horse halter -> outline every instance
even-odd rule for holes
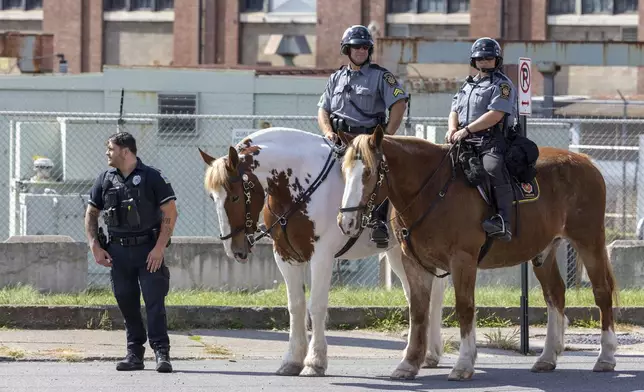
[[[379,161],[377,175],[379,176],[369,197],[366,205],[362,204],[352,207],[339,208],[339,213],[361,211],[367,210],[367,214],[363,213],[361,223],[361,229],[366,228],[372,218],[373,212],[376,206],[374,202],[377,196],[385,178],[389,170],[384,154],[382,152],[378,152]],[[361,155],[356,153],[354,161],[361,159]]]
[[[220,235],[219,237],[222,241],[233,237],[244,230],[245,238],[251,248],[256,242],[253,235],[256,230],[254,227],[255,223],[252,218],[250,210],[251,200],[251,191],[255,186],[254,182],[250,180],[247,173],[242,173],[242,168],[238,167],[238,175],[231,179],[231,184],[241,180],[242,182],[244,196],[245,210],[245,224],[232,230],[230,233],[224,236]]]

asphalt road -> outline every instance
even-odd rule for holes
[[[76,392],[87,391],[188,392],[208,391],[243,392],[253,391],[275,392],[300,391],[304,388],[317,392],[344,391],[533,391],[579,391],[644,392],[644,361],[641,355],[618,356],[618,368],[612,373],[594,373],[591,371],[597,353],[566,352],[554,373],[536,374],[529,371],[535,358],[512,355],[485,355],[477,361],[476,372],[472,380],[463,382],[447,382],[447,376],[455,356],[447,356],[439,369],[422,369],[415,381],[392,381],[387,377],[398,363],[397,359],[335,359],[331,361],[326,377],[318,378],[286,377],[273,375],[278,363],[273,359],[173,361],[175,372],[171,374],[158,374],[152,369],[136,372],[116,372],[112,361],[101,361],[74,363],[56,362],[0,362],[0,391],[18,391],[41,392],[57,391]],[[147,366],[154,366],[148,360]]]

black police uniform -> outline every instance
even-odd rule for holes
[[[160,206],[176,198],[173,188],[157,169],[145,165],[137,157],[137,165],[131,174],[124,178],[118,169],[111,168],[99,175],[90,191],[89,203],[100,210],[104,210],[105,223],[110,237],[106,251],[112,256],[111,278],[113,291],[117,302],[125,321],[128,354],[125,360],[118,364],[117,369],[122,370],[142,369],[146,338],[146,330],[143,323],[140,308],[140,296],[142,291],[146,309],[149,342],[156,355],[158,361],[160,357],[169,363],[169,340],[165,304],[165,298],[169,290],[169,271],[164,262],[156,272],[147,271],[147,256],[155,246],[161,224],[161,213]]]

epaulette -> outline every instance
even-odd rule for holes
[[[371,68],[383,71],[384,72],[390,72],[387,69],[374,63],[370,63],[369,66],[369,68]]]

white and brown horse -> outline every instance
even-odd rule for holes
[[[326,139],[314,134],[294,129],[274,127],[258,131],[250,135],[234,148],[230,147],[227,155],[216,159],[200,150],[202,158],[207,165],[203,184],[215,203],[224,247],[228,256],[242,262],[246,260],[257,238],[256,231],[259,215],[263,211],[264,221],[273,240],[274,258],[286,282],[290,317],[289,348],[277,373],[284,375],[320,376],[325,374],[327,367],[327,344],[325,336],[325,324],[334,258],[340,256],[344,259],[360,259],[381,253],[384,249],[378,249],[369,239],[369,230],[365,230],[347,251],[348,240],[338,229],[336,220],[344,186],[340,167],[341,163]],[[440,330],[442,319],[442,306],[446,280],[442,279],[432,292],[428,292],[424,302],[430,315],[429,327],[422,331],[431,342],[423,355],[425,367],[437,367],[443,348]],[[397,241],[392,239],[386,253],[388,263],[401,280],[406,295],[409,301],[409,286],[402,266],[404,257]],[[312,333],[311,341],[307,346],[305,294],[303,288],[307,263],[311,269],[311,293],[309,305]]]
[[[455,150],[446,145],[438,145],[418,138],[402,136],[384,136],[379,129],[372,136],[360,135],[350,141],[344,156],[343,173],[346,184],[337,223],[348,236],[355,235],[365,204],[371,199],[378,203],[387,196],[395,209],[391,214],[395,233],[407,258],[402,259],[410,290],[410,337],[404,358],[391,377],[410,378],[416,375],[422,362],[426,346],[427,298],[432,287],[427,282],[437,268],[451,273],[455,292],[455,310],[460,324],[461,340],[459,357],[449,376],[453,380],[472,378],[477,353],[475,335],[475,303],[474,296],[477,268],[489,269],[507,267],[538,258],[544,260],[543,266],[532,268],[541,285],[548,311],[546,343],[543,352],[534,365],[532,371],[551,371],[555,369],[558,355],[564,350],[565,313],[565,286],[556,263],[556,246],[562,238],[568,239],[577,251],[591,281],[596,304],[601,312],[601,350],[594,367],[594,371],[612,371],[616,364],[617,339],[614,331],[613,300],[617,301],[616,285],[605,246],[604,220],[606,193],[604,178],[587,156],[556,148],[541,147],[536,176],[540,194],[538,200],[523,204],[519,208],[518,226],[521,232],[509,242],[494,242],[478,264],[479,254],[487,239],[480,223],[491,214],[490,207],[475,187],[470,186],[456,160],[451,160]]]

